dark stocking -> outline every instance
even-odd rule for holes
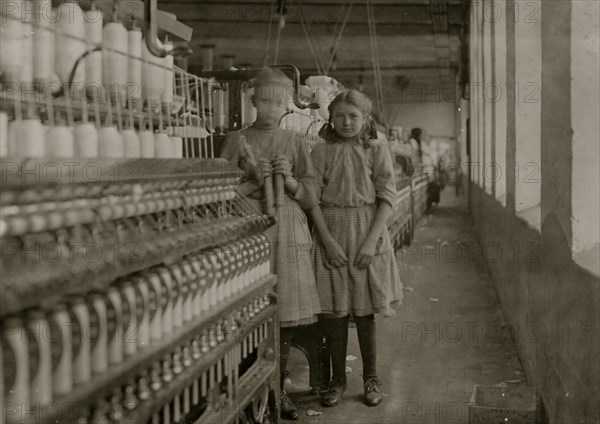
[[[354,316],[362,359],[363,365],[363,380],[366,381],[372,378],[377,378],[376,365],[376,329],[375,318],[373,314],[369,315],[363,316]]]
[[[322,318],[323,322],[323,326],[327,339],[327,346],[331,355],[333,374],[333,380],[337,380],[342,382],[346,382],[346,359],[348,336],[348,316],[338,318]]]

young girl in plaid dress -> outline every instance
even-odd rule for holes
[[[347,347],[349,314],[353,315],[356,325],[363,365],[365,403],[370,406],[377,406],[384,399],[376,370],[376,348],[375,313],[393,314],[391,306],[403,298],[398,269],[386,222],[396,197],[393,165],[387,145],[374,139],[376,134],[370,120],[371,102],[362,92],[351,90],[337,95],[329,107],[330,118],[319,134],[326,141],[316,145],[311,154],[317,174],[317,181],[321,189],[321,203],[322,216],[314,218],[317,231],[314,245],[314,267],[328,345],[332,358],[333,378],[322,400],[325,407],[338,405],[346,384],[345,362]]]
[[[264,192],[257,180],[266,175],[279,174],[283,176],[285,188],[283,203],[276,208],[277,224],[265,232],[271,244],[272,268],[278,279],[277,285],[280,334],[280,365],[282,388],[291,344],[295,335],[295,328],[317,322],[320,311],[320,305],[315,283],[315,275],[311,265],[311,252],[312,240],[303,209],[310,210],[318,205],[318,199],[314,167],[303,135],[279,127],[279,120],[286,110],[292,85],[291,80],[279,70],[267,68],[257,74],[253,81],[254,94],[251,99],[257,110],[257,118],[251,127],[227,133],[221,156],[237,164],[246,171],[246,178],[238,190],[254,201],[259,209]],[[299,418],[297,409],[282,389],[281,418],[295,420]],[[249,149],[258,163],[255,167],[248,164],[241,146]]]

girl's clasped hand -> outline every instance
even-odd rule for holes
[[[273,169],[274,174],[280,174],[284,176],[284,178],[288,178],[293,177],[293,169],[292,165],[286,157],[282,156],[276,156],[271,162]]]
[[[284,178],[293,178],[293,167],[289,160],[282,156],[278,156],[271,160],[264,158],[259,158],[257,161],[256,171],[255,174],[258,180],[262,183],[262,181],[266,176],[270,176],[274,174],[279,174],[284,176]]]

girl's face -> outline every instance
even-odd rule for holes
[[[254,105],[257,110],[257,119],[263,121],[271,121],[278,122],[279,118],[286,112],[287,104],[283,89],[277,86],[271,86],[263,87],[261,86],[256,92],[254,99]]]
[[[347,138],[357,137],[361,131],[366,122],[366,116],[360,109],[353,105],[348,103],[342,102],[335,106],[333,114],[333,123],[335,131],[342,137]]]

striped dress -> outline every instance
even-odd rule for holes
[[[322,312],[331,316],[343,316],[350,314],[361,316],[388,311],[391,306],[402,300],[402,286],[389,232],[386,228],[378,240],[375,255],[367,269],[359,269],[353,265],[363,242],[367,237],[376,215],[378,202],[386,202],[393,206],[396,195],[393,165],[387,146],[380,141],[373,141],[368,149],[355,142],[317,144],[311,153],[317,173],[317,180],[321,189],[321,205],[328,229],[344,251],[348,259],[347,267],[339,268],[329,266],[326,261],[326,253],[315,230],[313,248],[313,260]]]
[[[239,131],[228,133],[220,156],[239,165],[241,158],[236,140],[241,135],[245,136],[255,159],[266,158],[271,160],[278,156],[285,156],[293,166],[293,175],[299,184],[297,192],[293,195],[286,191],[283,206],[276,208],[276,216],[277,224],[265,232],[271,244],[271,262],[278,279],[277,287],[278,297],[279,320],[282,327],[287,327],[310,324],[317,321],[320,308],[311,258],[312,239],[308,227],[306,216],[302,209],[309,209],[318,204],[318,200],[314,169],[307,146],[301,135],[290,130],[278,129],[270,131],[250,127]],[[262,194],[260,190],[249,197],[255,198],[255,206],[261,208]]]

